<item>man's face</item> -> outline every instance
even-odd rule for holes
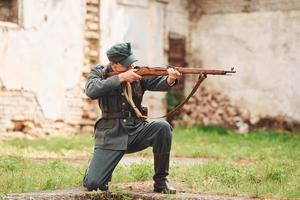
[[[133,64],[129,65],[128,67],[124,66],[119,63],[113,63],[111,64],[113,71],[118,72],[124,72],[128,70],[133,68],[134,67]]]

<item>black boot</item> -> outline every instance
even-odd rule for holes
[[[154,192],[164,193],[169,194],[176,194],[176,190],[175,188],[171,186],[166,177],[169,175],[169,160],[170,154],[168,153],[165,153],[161,154],[154,154],[154,165],[155,175],[153,176],[154,184]]]

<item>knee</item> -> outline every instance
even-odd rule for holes
[[[158,125],[163,131],[171,133],[172,129],[171,125],[166,121],[158,121],[157,123]]]
[[[105,183],[101,183],[101,182],[94,179],[85,179],[84,181],[84,185],[87,189],[89,191],[100,189],[101,190],[105,190],[103,189],[106,185]]]
[[[97,190],[97,189],[99,186],[96,180],[85,179],[84,181],[84,185],[87,189],[88,191]]]
[[[157,121],[156,124],[160,132],[160,137],[165,137],[163,138],[170,139],[171,141],[172,135],[172,128],[170,124],[168,122],[164,121]]]

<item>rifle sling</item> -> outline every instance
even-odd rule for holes
[[[132,98],[132,90],[131,86],[129,82],[127,82],[127,84],[123,86],[123,90],[125,97],[130,105],[134,110],[138,118],[151,119],[156,119],[168,117],[173,115],[182,108],[185,103],[192,97],[199,87],[200,85],[207,76],[202,74],[199,74],[198,80],[194,87],[190,93],[185,100],[178,105],[172,110],[165,115],[164,115],[160,117],[149,117],[141,114],[141,113],[137,107],[136,106]]]

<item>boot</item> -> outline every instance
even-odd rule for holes
[[[168,153],[165,153],[161,154],[154,154],[154,165],[155,175],[153,176],[154,184],[154,192],[170,194],[176,194],[176,189],[173,187],[171,185],[168,181],[166,177],[169,175],[169,160],[170,154]]]

